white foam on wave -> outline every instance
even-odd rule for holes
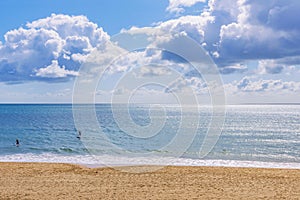
[[[288,163],[272,162],[250,161],[224,160],[207,160],[195,159],[183,158],[161,157],[136,157],[132,158],[124,157],[119,157],[107,155],[98,156],[84,155],[77,155],[67,156],[54,154],[44,153],[42,154],[22,154],[4,155],[0,156],[0,162],[36,162],[59,163],[63,163],[78,164],[90,167],[102,167],[125,166],[143,165],[180,166],[204,166],[227,167],[239,167],[262,168],[270,168],[293,169],[300,169],[300,163]]]
[[[28,154],[21,154],[5,155],[1,155],[0,157],[0,161],[3,162],[38,162],[57,163],[62,163],[81,164],[97,164],[90,161],[94,160],[93,159],[93,157],[89,155],[81,156],[83,155],[66,156],[53,154],[49,153],[37,154],[26,153]]]

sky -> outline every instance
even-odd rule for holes
[[[78,87],[86,91],[91,87],[93,91],[92,97],[98,102],[111,102],[112,96],[118,102],[134,101],[141,102],[168,103],[181,96],[188,96],[192,94],[201,102],[212,100],[214,91],[223,91],[227,104],[254,103],[300,103],[300,30],[299,17],[300,2],[296,0],[126,0],[99,1],[95,0],[29,0],[25,1],[11,0],[9,1],[0,1],[1,10],[0,43],[0,103],[71,103]],[[189,38],[194,43],[182,42],[182,38]],[[210,79],[212,70],[215,76]],[[144,47],[137,50],[132,47]]]

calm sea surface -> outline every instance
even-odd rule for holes
[[[136,138],[127,134],[127,132],[121,129],[116,122],[110,105],[104,104],[94,106],[99,126],[105,135],[113,145],[118,147],[126,153],[117,155],[111,145],[99,145],[95,151],[99,152],[93,156],[89,151],[91,147],[86,147],[87,143],[83,142],[83,137],[94,137],[98,131],[88,129],[82,130],[82,140],[78,139],[73,117],[72,105],[2,105],[0,107],[0,161],[41,162],[59,162],[89,164],[99,164],[99,160],[105,160],[105,164],[125,165],[132,164],[158,164],[191,165],[234,166],[244,166],[300,168],[300,105],[247,105],[227,106],[225,121],[222,133],[217,143],[211,152],[204,158],[199,158],[198,153],[209,126],[212,114],[210,107],[200,107],[199,112],[194,108],[190,108],[188,112],[182,113],[178,107],[168,106],[165,110],[164,125],[157,134],[149,138]],[[172,141],[181,125],[180,121],[186,116],[191,123],[199,123],[196,136],[192,140],[191,145],[178,159],[176,152],[166,152],[160,150]],[[136,105],[129,108],[128,112],[134,122],[139,126],[146,127],[155,119],[159,120],[162,116],[159,111],[152,111],[152,120],[149,115],[149,106]],[[135,157],[127,156],[132,152],[144,154],[155,152],[155,156]],[[189,126],[181,127],[187,138],[191,135]],[[20,139],[20,147],[15,146],[15,139]],[[127,107],[120,105],[116,109],[127,109]],[[130,129],[129,125],[126,130]]]

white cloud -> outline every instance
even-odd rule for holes
[[[241,1],[239,0],[209,0],[208,3],[208,12],[215,16],[220,14],[219,12],[225,13],[229,15],[230,16],[232,21],[234,21],[236,20],[238,16],[240,11],[239,6],[241,3]]]
[[[252,78],[248,77],[244,77],[241,81],[233,83],[230,84],[226,86],[232,89],[234,88],[235,89],[230,92],[240,92],[253,93],[262,92],[260,93],[272,92],[275,96],[280,94],[284,92],[289,92],[293,93],[298,92],[300,91],[300,82],[290,81],[275,80],[271,79],[267,80],[259,79],[261,80],[253,80]]]
[[[284,58],[296,56],[300,54],[300,25],[297,21],[299,14],[300,5],[299,1],[291,0],[284,1],[276,0],[257,1],[235,0],[209,0],[207,9],[202,12],[202,14],[193,16],[185,16],[157,24],[155,28],[157,33],[163,34],[166,29],[171,31],[184,32],[188,35],[202,44],[207,44],[203,47],[209,51],[220,68],[241,65],[250,60],[268,60]],[[186,1],[170,1],[168,9],[172,7],[176,10],[180,11],[180,5],[184,6]],[[266,72],[275,73],[275,69],[267,71]],[[195,1],[190,1],[191,5]],[[221,71],[229,71],[225,69]],[[298,61],[296,65],[300,64]]]
[[[51,16],[46,18],[37,20],[27,24],[26,26],[31,29],[40,29],[53,30],[58,33],[61,38],[66,40],[67,38],[74,37],[80,40],[82,38],[84,40],[88,39],[88,42],[93,46],[102,45],[104,44],[99,42],[108,40],[109,36],[105,33],[101,27],[94,23],[89,21],[87,17],[83,16],[73,16],[58,14],[60,15],[52,14]]]
[[[152,36],[152,41],[159,43],[167,42],[171,40],[170,36],[174,36],[177,34],[185,34],[192,38],[200,44],[203,42],[205,35],[205,28],[208,24],[214,22],[214,16],[209,16],[205,14],[205,13],[199,16],[191,16],[191,15],[179,17],[180,18],[170,20],[156,24],[156,26],[152,27],[142,27],[144,28],[133,27],[128,30],[122,30],[122,33],[137,34],[144,34]]]
[[[140,68],[140,75],[144,77],[152,77],[166,75],[171,74],[170,69],[166,68],[168,67],[155,66],[149,67],[150,66],[145,67],[145,66]]]
[[[236,72],[243,72],[247,71],[248,67],[243,64],[238,63],[238,64],[233,65],[229,66],[227,66],[220,68],[220,72],[223,74],[230,74]]]
[[[227,98],[228,103],[233,103],[235,104],[244,103],[295,103],[299,102],[300,94],[300,82],[294,81],[284,81],[280,79],[258,79],[254,77],[245,77],[239,81],[234,81],[231,83],[225,84],[224,87]]]
[[[0,82],[20,82],[34,80],[45,81],[49,81],[48,77],[52,78],[52,82],[58,77],[60,82],[64,78],[76,75],[75,73],[93,50],[98,49],[102,50],[106,48],[106,44],[110,37],[98,25],[91,22],[84,16],[73,16],[52,14],[51,16],[46,18],[37,20],[26,24],[26,27],[21,27],[17,29],[7,32],[4,37],[5,40],[3,44],[0,44]],[[63,68],[58,66],[64,66]]]
[[[237,16],[237,20],[227,24],[223,24],[220,31],[220,52],[221,56],[238,60],[249,59],[267,59],[282,58],[288,56],[296,55],[300,53],[299,43],[300,41],[300,26],[293,22],[295,21],[289,17],[291,15],[282,15],[281,11],[287,9],[293,13],[294,18],[298,18],[299,14],[295,11],[300,9],[300,3],[291,0],[283,2],[279,0],[255,1],[250,1],[240,0],[238,1],[239,12]],[[293,24],[294,29],[288,28],[287,29],[286,24],[290,25]],[[274,19],[279,19],[277,15],[280,15],[280,20],[275,21]],[[228,7],[232,7],[229,4]]]
[[[78,76],[79,73],[75,71],[66,70],[65,67],[65,66],[60,67],[57,60],[53,60],[51,65],[50,65],[45,68],[40,68],[37,70],[36,71],[36,76],[40,77],[51,78],[64,78],[68,76]]]
[[[192,77],[188,78],[180,78],[176,80],[171,84],[169,86],[166,90],[165,92],[167,93],[174,92],[182,93],[189,92],[188,88],[192,89],[193,92],[197,95],[209,95],[208,91],[209,92],[207,84],[205,81],[198,77]]]
[[[145,27],[141,28],[133,27],[128,30],[122,30],[122,34],[130,34],[134,37],[137,35],[141,35],[143,34],[147,36],[149,41],[148,46],[149,48],[158,49],[171,49],[170,51],[175,50],[179,53],[181,49],[185,49],[189,48],[189,51],[184,52],[184,56],[188,54],[189,58],[197,58],[191,61],[196,61],[202,60],[203,56],[207,57],[207,55],[202,52],[199,53],[199,49],[204,45],[203,41],[205,36],[204,29],[208,23],[212,22],[215,19],[211,16],[203,15],[199,16],[184,16],[179,18],[156,24],[156,26],[152,27]],[[187,73],[191,70],[188,64],[184,64],[182,63],[187,62],[176,56],[174,52],[160,51],[148,51],[146,57],[146,61],[148,58],[148,63],[158,63],[165,66],[172,66],[180,70],[184,73]],[[195,43],[199,43],[199,48],[196,50],[191,48],[191,46],[187,47],[182,45],[189,45],[187,44],[183,43],[187,41],[180,41],[181,36],[187,36],[193,39]],[[145,55],[143,56],[141,55],[136,57],[140,58],[145,59]],[[135,56],[132,57],[136,59]]]
[[[274,59],[260,60],[258,63],[258,68],[256,71],[257,74],[262,74],[260,75],[269,74],[282,74],[289,75],[294,74],[299,74],[300,71],[296,69],[299,68],[299,62],[297,57],[286,57],[288,58],[278,59]]]
[[[205,0],[169,0],[169,4],[166,10],[169,12],[176,13],[180,13],[184,12],[184,7],[189,7],[193,6],[198,3],[204,3],[207,1]]]
[[[261,60],[259,61],[258,70],[259,70],[258,73],[263,74],[276,74],[280,73],[284,70],[285,66],[282,64],[277,63],[275,60]]]

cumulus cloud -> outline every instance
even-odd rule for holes
[[[165,93],[170,93],[174,92],[185,93],[186,91],[188,92],[187,95],[190,91],[187,89],[189,88],[197,95],[209,95],[209,89],[207,84],[203,79],[196,77],[192,77],[188,78],[180,78],[176,80],[165,89]]]
[[[152,77],[166,75],[171,74],[169,69],[165,67],[156,66],[148,67],[150,66],[146,67],[145,66],[140,68],[140,75],[144,76],[145,77]]]
[[[260,60],[259,62],[258,69],[260,74],[278,74],[282,72],[284,70],[285,66],[285,65],[278,63],[274,60]]]
[[[204,27],[215,19],[211,16],[208,16],[204,14],[200,16],[183,16],[179,18],[156,24],[156,26],[152,27],[145,27],[141,28],[133,27],[131,29],[122,31],[122,34],[131,34],[134,38],[138,35],[143,35],[143,34],[147,36],[147,41],[151,41],[147,44],[149,48],[157,49],[161,49],[160,54],[156,53],[149,54],[152,61],[154,60],[158,61],[163,64],[173,65],[177,65],[185,70],[189,68],[188,65],[184,65],[187,61],[181,57],[178,53],[180,53],[181,49],[189,49],[189,51],[181,52],[190,59],[189,61],[205,61],[203,58],[208,56],[203,52],[199,52],[199,49],[205,45],[204,40],[205,36]],[[190,45],[192,40],[199,46],[194,48]],[[169,51],[165,50],[167,49],[172,49]],[[192,38],[190,40],[186,38]],[[167,63],[162,63],[165,61]],[[177,51],[176,53],[173,50]],[[186,73],[189,71],[185,71]]]
[[[254,80],[250,77],[244,77],[241,81],[233,83],[226,85],[226,88],[231,88],[231,92],[244,92],[248,93],[259,92],[273,92],[271,93],[277,94],[283,92],[290,92],[294,93],[300,91],[300,82],[291,81],[273,80],[262,80],[264,79],[258,80]]]
[[[299,62],[299,58],[297,57],[288,57],[280,59],[275,59],[259,60],[258,65],[258,69],[257,67],[256,73],[260,75],[274,74],[278,74],[291,75],[291,74],[295,75],[300,73],[299,66],[300,68]]]
[[[299,25],[295,23],[295,19],[299,17],[299,12],[295,11],[300,9],[300,5],[299,1],[290,0],[286,1],[275,0],[259,1],[251,1],[239,0],[238,3],[239,11],[235,21],[221,26],[220,33],[220,42],[219,51],[222,57],[229,59],[234,59],[237,61],[248,59],[276,59],[291,56],[299,55],[300,51],[299,44],[300,40]],[[290,11],[290,15],[286,13]],[[272,69],[270,72],[273,73]]]
[[[52,83],[56,78],[60,81],[68,79],[79,74],[77,72],[81,64],[94,49],[105,49],[106,42],[109,41],[109,36],[97,25],[91,22],[84,16],[73,16],[52,14],[51,16],[46,18],[37,20],[26,24],[26,26],[7,32],[4,37],[5,40],[3,44],[0,44],[0,82],[21,82],[34,80],[47,81],[51,78]]]
[[[220,72],[223,74],[230,74],[236,72],[242,72],[240,73],[247,71],[248,67],[242,64],[237,63],[239,64],[236,64],[231,66],[227,66],[220,68]]]
[[[166,10],[169,12],[176,13],[180,13],[184,12],[184,7],[190,7],[195,5],[196,4],[202,2],[200,3],[204,3],[207,1],[205,0],[169,0],[169,4]]]
[[[60,67],[57,60],[53,60],[51,65],[48,66],[44,68],[40,68],[37,70],[36,71],[36,76],[40,77],[51,78],[64,78],[68,76],[78,76],[79,73],[75,71],[66,70],[65,67],[65,66]]]
[[[200,45],[206,45],[203,43],[205,36],[205,27],[210,23],[214,22],[214,17],[210,16],[205,13],[201,14],[203,15],[197,16],[193,16],[189,15],[180,17],[176,19],[169,20],[164,22],[157,23],[154,27],[142,27],[144,28],[133,27],[128,30],[122,30],[122,33],[135,34],[143,34],[148,35],[150,41],[152,42],[153,46],[157,46],[160,44],[169,43],[175,37],[181,34],[189,37],[195,40]]]
[[[167,42],[169,38],[164,38],[165,33],[184,33],[195,40],[207,50],[220,68],[222,73],[226,73],[242,72],[246,71],[248,61],[254,60],[258,61],[263,60],[274,60],[292,57],[297,57],[300,53],[300,26],[298,22],[300,5],[299,1],[291,0],[286,1],[276,0],[257,1],[237,0],[209,0],[207,8],[203,10],[201,14],[195,15],[188,15],[156,24],[155,27],[134,28],[135,31],[146,32],[157,35],[161,35],[160,41]],[[181,12],[183,7],[187,6],[191,6],[199,1],[185,1],[175,0],[169,2],[168,11]],[[267,67],[264,73],[274,74],[283,72],[285,70],[278,66]],[[286,62],[282,67],[290,67]],[[300,64],[298,61],[296,65]]]

